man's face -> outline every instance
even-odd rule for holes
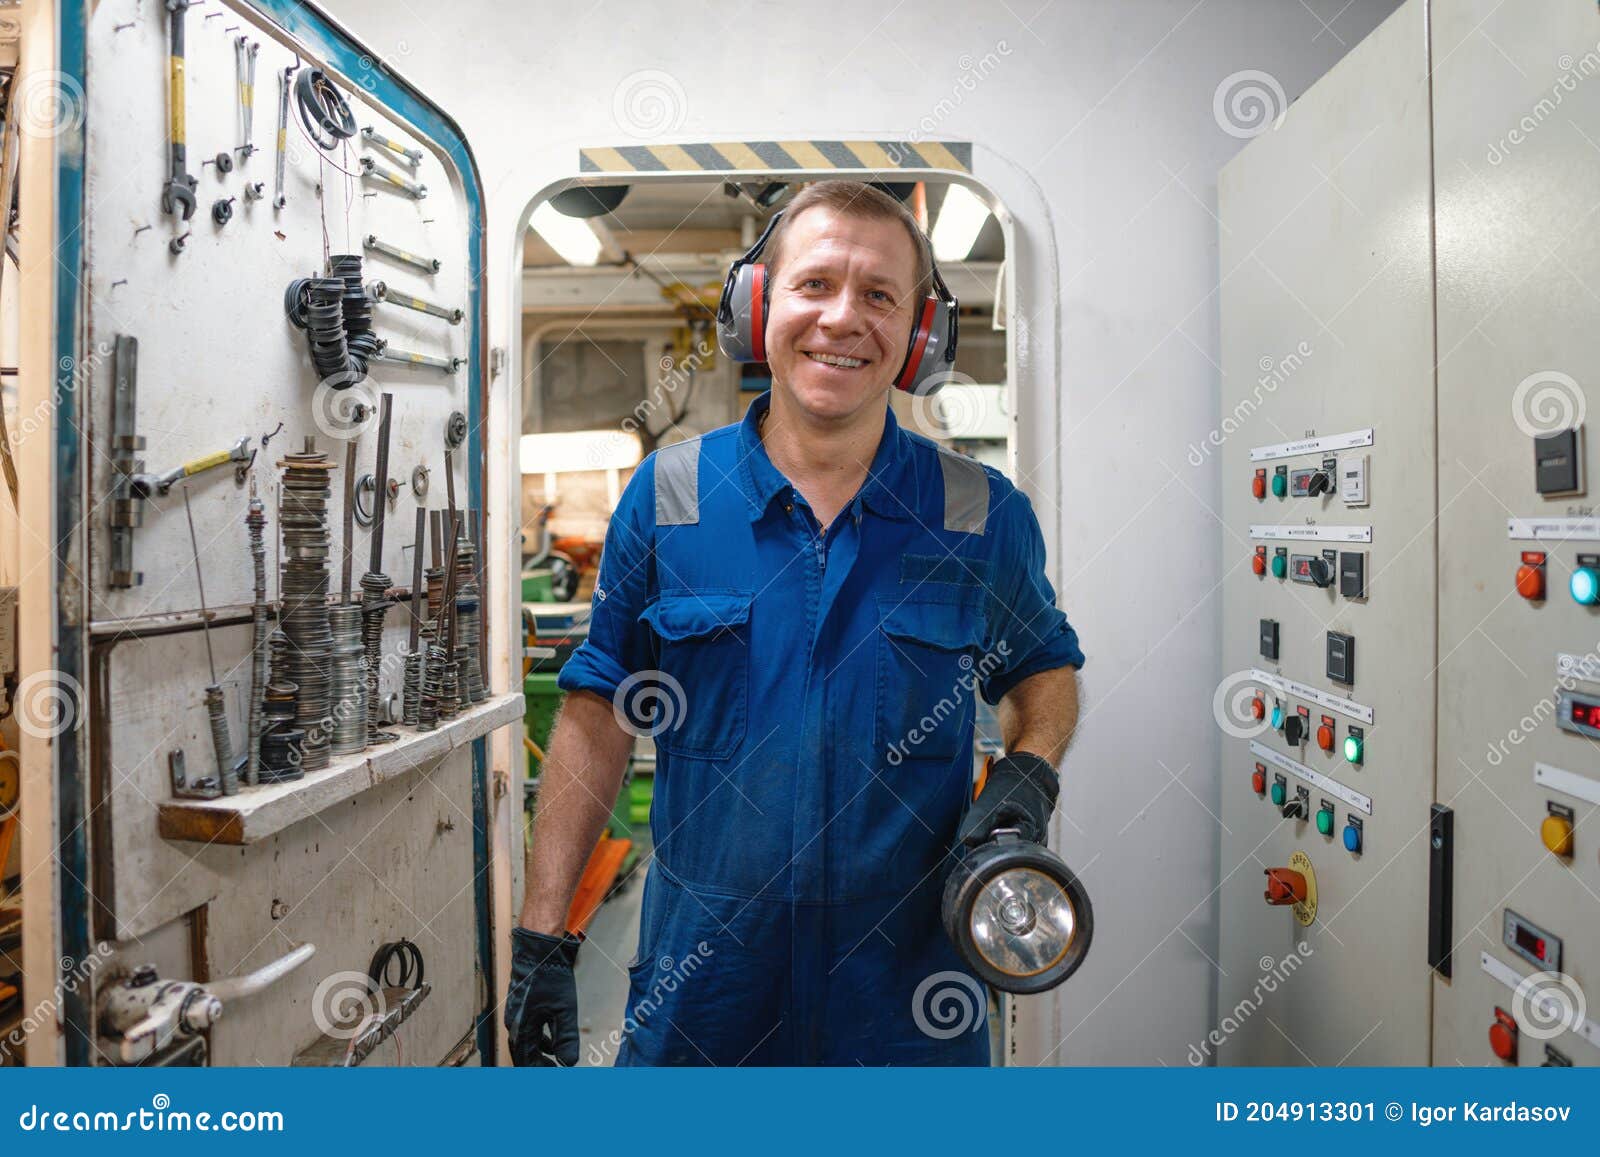
[[[819,419],[844,419],[883,397],[902,365],[915,316],[914,290],[917,256],[912,239],[901,222],[844,215],[820,205],[805,211],[790,226],[782,243],[781,264],[773,281],[766,333],[767,354],[776,389],[785,389],[804,411]]]

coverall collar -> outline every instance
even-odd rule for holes
[[[862,502],[880,516],[900,520],[908,519],[918,507],[916,472],[911,468],[909,437],[899,426],[891,407],[887,407],[883,436],[858,495]],[[751,403],[740,426],[739,481],[747,496],[751,521],[756,521],[765,513],[774,496],[792,485],[771,461],[761,441],[759,426],[762,417],[770,408],[773,394],[769,389]]]

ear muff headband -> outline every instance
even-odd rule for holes
[[[737,362],[760,362],[766,360],[765,330],[770,292],[766,266],[758,260],[784,211],[774,214],[752,247],[729,267],[717,313],[719,340],[725,354]],[[923,299],[902,365],[895,378],[896,387],[914,393],[954,363],[958,339],[958,304],[929,253],[933,293]],[[930,344],[936,348],[934,357],[927,357]]]

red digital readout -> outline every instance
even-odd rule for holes
[[[1309,575],[1309,560],[1303,559],[1296,561],[1295,568],[1296,575]]]
[[[1574,700],[1571,705],[1571,721],[1580,725],[1600,729],[1600,704],[1587,704]]]

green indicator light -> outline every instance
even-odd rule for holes
[[[1281,579],[1286,577],[1287,569],[1287,563],[1286,556],[1282,554],[1275,554],[1271,562],[1271,569],[1273,577]]]
[[[1348,735],[1344,741],[1343,749],[1345,759],[1352,764],[1361,764],[1363,759],[1363,742],[1360,737],[1353,735]]]
[[[1334,825],[1334,813],[1326,808],[1318,811],[1316,820],[1317,828],[1321,835],[1331,835]]]
[[[1275,781],[1271,788],[1270,796],[1271,802],[1275,805],[1280,806],[1285,802],[1286,794],[1286,787],[1284,783]]]
[[[1284,474],[1275,474],[1272,480],[1271,487],[1273,495],[1281,499],[1286,496],[1287,490],[1287,476]]]

